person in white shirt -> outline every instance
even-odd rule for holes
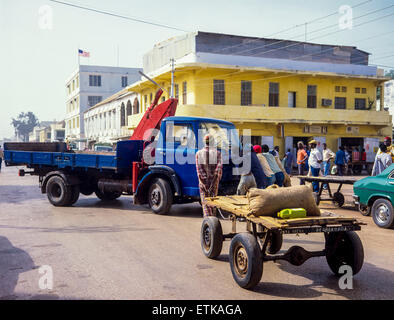
[[[311,140],[309,143],[311,150],[309,157],[309,165],[311,170],[312,176],[318,177],[320,173],[321,165],[323,158],[321,152],[316,148],[317,144],[316,140]],[[315,192],[319,192],[319,184],[318,182],[314,182],[312,183],[313,187],[313,191]]]
[[[376,156],[374,164],[372,171],[372,176],[375,176],[380,174],[387,168],[392,164],[392,160],[391,156],[387,151],[387,146],[383,143],[381,143],[379,147],[380,151]]]
[[[330,170],[331,162],[332,159],[335,159],[335,153],[333,152],[328,148],[326,143],[323,143],[323,175],[326,176],[330,174]]]

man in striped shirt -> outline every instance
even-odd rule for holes
[[[211,207],[207,206],[205,199],[207,197],[213,197],[217,195],[218,191],[219,183],[221,179],[222,175],[222,159],[220,151],[214,146],[214,141],[213,137],[208,133],[204,138],[205,147],[196,153],[196,164],[197,174],[199,181],[199,185],[201,201],[203,212],[204,217],[209,216],[216,216],[216,209]]]

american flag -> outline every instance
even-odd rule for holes
[[[80,49],[78,49],[78,55],[84,57],[90,57],[90,53],[86,51],[84,51]]]

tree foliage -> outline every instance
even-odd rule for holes
[[[390,79],[394,79],[394,71],[392,68],[391,70],[386,72],[385,75],[385,76],[390,77],[392,78]]]
[[[39,120],[38,119],[34,114],[35,113],[28,111],[30,112],[21,112],[16,119],[12,118],[12,124],[15,130],[15,132],[16,136],[20,137],[24,140],[22,141],[28,142],[29,138],[29,134],[33,131],[34,127],[38,125],[39,124]]]

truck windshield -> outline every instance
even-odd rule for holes
[[[220,149],[229,149],[230,145],[238,144],[238,140],[237,135],[234,127],[224,126],[218,123],[212,122],[200,122],[200,131],[201,139],[207,134],[211,134],[215,141],[216,146]]]

